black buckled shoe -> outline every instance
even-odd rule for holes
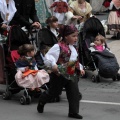
[[[37,111],[40,113],[43,113],[44,109],[44,105],[46,104],[44,104],[40,102],[39,102],[37,107]]]
[[[69,112],[68,117],[79,119],[83,119],[84,118],[80,115],[76,113],[70,113]]]

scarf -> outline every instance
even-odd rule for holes
[[[3,19],[3,23],[9,24],[12,19],[13,18],[16,11],[16,9],[15,4],[13,0],[9,0],[8,5],[9,5],[7,8],[7,5],[6,0],[0,0],[0,10],[1,18]]]
[[[91,12],[92,10],[92,8],[88,2],[85,2],[86,6],[86,11],[85,12],[81,11],[78,5],[78,1],[74,1],[73,3],[72,1],[72,5],[73,7],[72,8],[75,12],[76,14],[81,16],[85,16]]]

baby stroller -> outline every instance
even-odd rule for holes
[[[43,57],[46,52],[55,44],[58,42],[56,36],[47,28],[43,28],[41,29],[40,29],[36,35],[35,39],[38,50],[37,54],[36,55],[36,59],[38,66],[39,69],[45,68],[44,67]],[[43,56],[41,56],[42,54]]]
[[[36,35],[36,38],[34,39],[36,39],[38,51],[35,57],[36,59],[37,64],[39,69],[44,69],[45,68],[44,61],[44,56],[51,47],[58,42],[58,41],[55,35],[47,28],[44,28],[40,29]],[[59,95],[58,97],[52,99],[48,102],[59,102],[60,100]],[[48,89],[50,87],[50,83],[51,82],[47,83]],[[43,89],[46,89],[46,87],[42,86]],[[51,75],[50,78],[51,80]]]
[[[2,98],[6,100],[11,99],[12,95],[18,93],[22,90],[24,90],[24,94],[20,97],[20,103],[24,105],[25,104],[30,104],[31,102],[31,94],[29,90],[29,89],[18,86],[18,84],[16,82],[15,77],[16,71],[17,73],[15,63],[18,58],[20,57],[17,52],[18,47],[24,44],[30,44],[30,39],[29,41],[28,37],[24,31],[18,26],[12,26],[10,30],[8,35],[8,39],[6,44],[8,49],[10,50],[6,49],[5,53],[6,57],[5,62],[6,64],[5,65],[6,81],[6,91],[3,93]]]
[[[94,74],[91,78],[93,82],[100,82],[100,77],[108,78],[112,78],[114,80],[118,79],[118,77],[119,73],[118,75],[119,66],[116,59],[114,55],[106,50],[105,50],[102,52],[95,52],[91,53],[89,49],[90,47],[90,43],[94,42],[95,37],[99,34],[100,34],[105,37],[105,34],[104,29],[101,23],[97,18],[94,17],[90,18],[85,22],[83,30],[83,39],[80,39],[79,49],[80,55],[81,55],[80,60],[84,66],[86,68],[84,69],[93,70],[91,71],[97,70],[98,74],[95,76]],[[105,44],[105,48],[108,48],[106,42]]]

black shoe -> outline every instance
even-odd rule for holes
[[[79,92],[79,100],[82,100],[82,93]]]
[[[117,37],[116,36],[112,36],[111,39],[117,39]]]
[[[69,112],[68,117],[79,119],[83,119],[84,118],[80,115],[76,113],[70,113]]]
[[[44,105],[46,104],[44,104],[40,102],[39,102],[37,107],[37,111],[40,113],[43,113],[44,109]]]

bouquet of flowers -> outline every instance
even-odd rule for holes
[[[58,65],[58,68],[61,75],[65,77],[65,78],[70,80],[74,80],[77,75],[76,76],[75,69],[76,61],[69,61],[69,62],[64,64]]]

